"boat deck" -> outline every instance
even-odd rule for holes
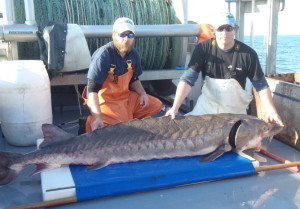
[[[78,208],[104,208],[117,209],[121,208],[126,209],[151,209],[182,208],[197,209],[201,208],[246,209],[254,208],[275,209],[292,209],[300,208],[300,173],[293,173],[286,169],[268,171],[253,175],[231,179],[217,181],[190,185],[167,189],[164,189],[109,198],[99,199],[52,207],[50,208],[70,208],[74,209]],[[5,208],[30,204],[43,201],[40,174],[30,176],[34,170],[33,166],[25,169],[17,179],[16,181],[9,185],[0,187],[0,208]],[[291,161],[300,161],[300,152],[274,139],[272,141],[264,140],[263,147],[267,150],[273,153]],[[79,111],[73,108],[66,109],[53,109],[54,124],[76,120],[79,116]],[[17,147],[9,145],[0,133],[0,151],[6,151],[24,153],[34,150],[36,147]],[[279,163],[274,160],[259,154],[255,155],[259,157],[260,165],[269,165]],[[78,128],[76,124],[63,125],[63,129],[76,135]]]

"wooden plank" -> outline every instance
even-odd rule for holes
[[[171,70],[165,69],[163,70],[153,70],[143,71],[143,73],[140,77],[140,80],[144,81],[153,80],[174,79],[178,79],[183,74],[184,70],[177,70],[169,69]],[[51,79],[51,86],[73,85],[85,85],[87,82],[86,73],[83,73],[79,74],[68,74],[60,75],[56,76]]]
[[[87,82],[86,74],[85,73],[83,74],[71,74],[59,75],[54,77],[50,79],[51,86],[55,86],[72,85],[85,85]]]
[[[178,79],[183,74],[184,70],[152,70],[148,71],[143,71],[143,73],[140,77],[140,80],[144,81],[151,80],[155,80],[172,79]]]

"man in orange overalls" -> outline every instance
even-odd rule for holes
[[[157,98],[147,95],[138,77],[142,74],[140,57],[137,51],[134,47],[135,41],[135,27],[133,21],[128,18],[123,17],[116,20],[114,24],[112,37],[113,41],[98,49],[93,54],[87,77],[88,79],[87,92],[84,92],[83,96],[91,112],[91,116],[88,117],[86,124],[86,132],[92,131],[98,128],[102,128],[107,125],[111,125],[137,118],[141,119],[159,113],[162,107],[162,103]]]

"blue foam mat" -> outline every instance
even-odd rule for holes
[[[119,195],[152,190],[166,188],[188,184],[204,182],[255,174],[255,169],[252,164],[251,160],[243,157],[233,152],[228,152],[216,160],[211,162],[199,162],[200,157],[190,157],[171,159],[154,160],[110,165],[101,169],[90,171],[86,171],[86,166],[70,166],[71,172],[75,183],[77,199],[80,201],[105,197],[110,197]]]

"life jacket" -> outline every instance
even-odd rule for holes
[[[215,38],[214,27],[212,25],[208,24],[199,24],[200,29],[198,39],[198,43],[199,43],[206,40],[213,38]]]

